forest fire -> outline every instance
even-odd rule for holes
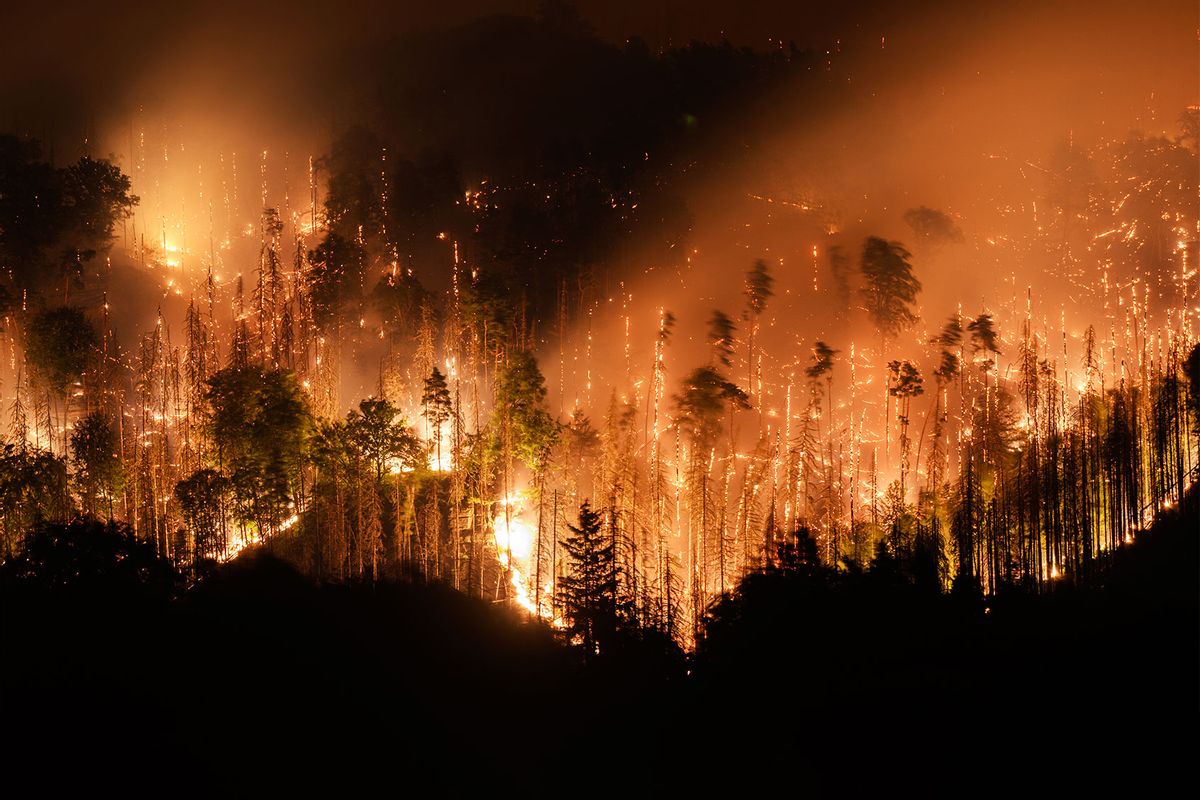
[[[982,718],[1018,718],[1017,710],[1103,703],[1131,673],[1131,655],[1175,640],[1153,628],[1190,621],[1181,567],[1200,487],[1200,85],[1194,80],[1196,9],[1099,7],[1081,2],[972,8],[769,4],[736,14],[698,2],[684,15],[594,7],[595,20],[556,0],[529,14],[395,8],[368,0],[363,9],[150,8],[77,42],[32,10],[6,28],[21,63],[0,76],[0,600],[52,615],[112,582],[112,615],[135,625],[196,627],[119,672],[171,682],[163,697],[197,709],[229,687],[230,652],[250,654],[268,717],[292,720],[370,710],[409,739],[348,748],[359,765],[423,751],[425,726],[445,725],[444,750],[498,741],[463,763],[488,775],[528,757],[532,792],[565,785],[547,771],[647,739],[646,761],[706,776],[699,736],[719,732],[712,764],[775,761],[778,753],[819,753],[788,777],[860,774],[870,739],[919,742],[916,719],[959,734]],[[198,741],[146,757],[184,774],[227,730],[175,724]],[[776,719],[748,725],[738,716],[780,704],[806,743],[794,749]],[[99,663],[28,640],[24,649],[62,664]],[[480,722],[499,697],[504,725]],[[158,22],[180,40],[156,48]]]

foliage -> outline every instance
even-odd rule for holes
[[[765,309],[768,299],[774,295],[773,289],[774,279],[770,272],[766,262],[762,259],[757,259],[750,270],[746,273],[744,294],[747,298],[747,305],[751,314],[755,316],[761,315]]]
[[[17,287],[37,292],[59,284],[59,276],[66,275],[78,280],[82,266],[110,245],[115,224],[131,215],[138,198],[130,194],[130,180],[111,162],[84,157],[60,169],[43,161],[40,143],[0,134],[0,233],[0,260],[12,269]]]
[[[901,243],[874,237],[869,237],[864,241],[860,265],[865,284],[860,291],[869,315],[883,338],[892,338],[918,320],[913,306],[922,287],[920,281],[912,274],[911,255]]]
[[[231,481],[215,469],[199,469],[175,485],[174,494],[188,529],[192,532],[196,559],[215,559],[225,554],[227,544],[225,530],[226,511],[231,490]]]
[[[20,591],[35,591],[60,596],[71,596],[94,599],[126,599],[143,601],[169,599],[177,590],[180,580],[168,561],[158,554],[152,542],[138,539],[130,527],[116,522],[102,522],[93,518],[84,518],[65,523],[46,523],[34,528],[20,554],[0,564],[0,585]]]
[[[698,443],[707,443],[712,441],[719,431],[721,419],[727,408],[749,409],[750,405],[746,394],[716,369],[707,366],[694,369],[683,381],[681,391],[674,399],[678,422],[681,428],[690,432]]]
[[[899,361],[894,360],[888,363],[889,379],[888,393],[892,396],[904,399],[923,395],[923,379],[915,366],[907,360]]]
[[[967,329],[971,338],[973,350],[979,352],[999,354],[998,337],[992,315],[984,313],[978,316],[968,324]]]
[[[94,328],[81,309],[74,307],[60,307],[41,311],[33,317],[26,329],[26,356],[31,366],[53,392],[60,395],[65,394],[68,384],[80,378],[83,372],[94,364],[98,342],[98,338]]]
[[[944,212],[924,206],[908,209],[904,214],[904,220],[910,227],[919,242],[933,246],[938,246],[948,243],[960,243],[963,239],[962,231],[954,220]]]
[[[617,589],[618,583],[615,548],[612,538],[603,534],[600,514],[592,510],[589,503],[585,501],[580,508],[578,526],[567,524],[571,534],[560,542],[571,560],[568,574],[558,580],[559,599],[566,623],[564,631],[569,639],[582,645],[586,657],[591,657],[609,647],[619,626]]]
[[[805,375],[811,380],[816,381],[832,372],[835,357],[839,351],[832,349],[824,340],[817,340],[813,347],[813,353],[810,364],[805,371]]]
[[[327,330],[336,323],[343,307],[356,295],[357,279],[365,268],[366,254],[355,239],[343,237],[332,231],[307,256],[308,265],[304,272],[304,279],[311,297],[314,321],[320,329]]]
[[[348,413],[345,424],[349,439],[356,451],[373,467],[376,478],[380,479],[390,462],[397,462],[411,468],[420,464],[422,451],[419,441],[410,429],[397,408],[386,399],[368,398],[360,402],[358,408]]]
[[[4,552],[10,555],[17,547],[29,527],[44,520],[54,520],[64,518],[68,511],[67,484],[67,469],[63,460],[50,452],[26,447],[22,445],[5,444],[0,450],[0,520],[3,524]]]
[[[118,444],[112,422],[105,413],[97,411],[89,414],[75,425],[70,438],[70,451],[75,480],[80,492],[83,509],[86,513],[97,514],[101,510],[97,503],[102,500],[107,501],[107,510],[111,516],[113,499],[119,492],[124,481],[123,469],[118,453]]]
[[[498,413],[508,428],[512,438],[512,446],[516,456],[531,469],[536,470],[543,465],[558,436],[558,427],[545,408],[546,390],[543,377],[533,354],[525,349],[510,354],[507,362],[497,377],[496,390]]]
[[[709,342],[714,363],[726,367],[731,367],[735,338],[736,325],[724,312],[715,309],[709,321]]]
[[[450,393],[445,377],[435,365],[430,376],[424,380],[422,399],[422,414],[436,430],[440,430],[441,426],[451,419],[453,412]]]
[[[279,521],[292,498],[292,484],[302,467],[313,423],[306,401],[292,373],[285,370],[269,370],[253,365],[226,367],[208,380],[205,398],[207,405],[206,427],[216,446],[218,461],[231,479],[245,519],[271,525]]]

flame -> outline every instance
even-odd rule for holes
[[[496,514],[493,521],[493,528],[498,560],[501,566],[509,571],[509,580],[513,593],[513,601],[533,616],[542,616],[542,612],[534,602],[530,594],[530,582],[523,572],[523,568],[531,558],[535,541],[536,530],[519,516],[523,509],[524,498],[521,492],[511,492],[499,501]]]

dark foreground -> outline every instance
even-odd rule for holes
[[[81,581],[77,562],[64,575],[6,573],[0,596],[3,784],[6,796],[55,795],[74,790],[105,796],[403,795],[431,789],[436,795],[539,796],[738,790],[737,797],[779,792],[786,796],[922,796],[1135,794],[1194,791],[1200,649],[1197,576],[1200,521],[1194,490],[1187,505],[1122,552],[1100,579],[1036,597],[1016,592],[989,600],[928,594],[878,576],[828,582],[801,571],[757,576],[720,609],[696,655],[688,661],[662,647],[632,647],[586,667],[548,631],[439,586],[314,587],[281,563],[262,556],[235,562],[177,600],[169,576],[131,558]]]

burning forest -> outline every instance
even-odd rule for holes
[[[972,11],[936,6],[907,18],[884,4],[851,12],[758,8],[731,28],[707,10],[664,24],[649,12],[545,3],[537,9],[460,11],[403,21],[383,6],[352,23],[311,8],[286,21],[258,8],[237,24],[217,12],[155,10],[125,30],[195,24],[168,52],[106,49],[43,72],[9,68],[0,149],[0,588],[15,639],[69,655],[72,646],[32,622],[40,613],[91,642],[73,607],[119,608],[153,633],[103,644],[119,664],[159,640],[206,703],[261,701],[236,678],[239,646],[291,695],[269,700],[282,720],[314,701],[313,720],[354,728],[356,745],[300,745],[291,755],[331,765],[356,757],[449,765],[493,688],[502,746],[464,745],[470,764],[570,780],[570,745],[553,741],[557,707],[582,708],[569,736],[615,759],[624,725],[603,716],[606,704],[655,733],[663,779],[697,778],[695,730],[743,729],[724,753],[730,768],[796,746],[796,771],[817,794],[854,793],[866,786],[820,765],[917,758],[917,744],[881,752],[859,739],[852,716],[878,719],[885,736],[977,724],[970,709],[1024,708],[1035,716],[1111,702],[1114,718],[1145,708],[1095,675],[1133,676],[1162,714],[1195,712],[1195,554],[1200,453],[1200,120],[1194,7],[1013,7],[976,28]],[[248,792],[260,773],[194,752],[229,732],[205,714],[192,732],[169,736],[153,768],[175,775],[199,758],[205,779],[180,793]],[[302,675],[382,675],[397,676],[362,706],[393,710],[346,721]],[[793,680],[794,738],[779,739],[744,701]],[[991,768],[975,753],[909,778],[932,793]],[[278,646],[219,631],[241,602]],[[1150,37],[1107,63],[1094,54],[1130,32]],[[293,676],[280,655],[311,637],[305,670]],[[23,11],[8,29],[52,30],[59,23]],[[155,676],[136,691],[174,697],[175,679]],[[498,666],[487,678],[468,655],[475,646]],[[375,736],[411,712],[415,726]]]

